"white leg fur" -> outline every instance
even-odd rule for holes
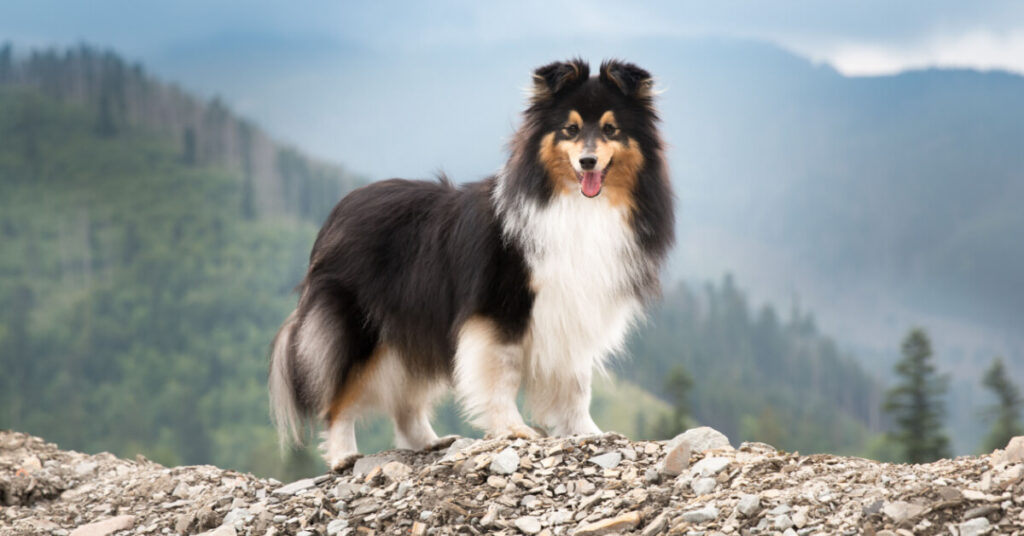
[[[355,421],[367,412],[376,410],[385,412],[393,417],[395,424],[395,443],[398,448],[422,449],[432,447],[439,439],[429,423],[429,415],[434,402],[444,386],[444,381],[416,379],[406,370],[397,354],[385,347],[380,347],[367,366],[346,389],[358,389],[355,395],[329,426],[324,447],[325,456],[329,465],[336,470],[342,469],[358,456],[355,434]]]
[[[459,333],[455,358],[455,387],[464,409],[473,425],[486,431],[489,437],[511,436],[533,438],[539,435],[526,425],[516,405],[516,399],[522,378],[523,354],[520,346],[502,344],[498,341],[492,323],[486,319],[472,318],[463,325]]]
[[[321,446],[325,460],[329,468],[334,471],[340,471],[351,465],[359,456],[356,440],[355,429],[355,415],[348,414],[339,416],[329,426],[324,435],[324,441]]]
[[[629,224],[628,209],[614,205],[605,197],[588,199],[577,193],[558,196],[543,206],[526,201],[514,205],[502,204],[500,191],[497,195],[497,205],[505,214],[505,234],[523,244],[535,294],[528,335],[525,339],[527,400],[532,416],[556,435],[600,433],[589,413],[591,390],[590,384],[594,369],[601,370],[606,359],[621,349],[629,328],[641,315],[641,306],[634,290],[638,275],[645,273],[645,261]]]

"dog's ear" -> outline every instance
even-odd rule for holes
[[[533,74],[534,87],[532,99],[536,102],[547,100],[568,89],[575,87],[589,79],[589,65],[581,59],[577,58],[566,62],[555,62],[536,69]]]
[[[606,60],[601,64],[599,79],[602,83],[608,84],[617,89],[628,97],[644,99],[652,97],[653,79],[647,71],[631,63],[626,63],[615,60]]]

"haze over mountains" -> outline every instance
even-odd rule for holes
[[[972,452],[981,436],[977,408],[988,401],[979,384],[980,371],[998,352],[1006,357],[1019,384],[1024,374],[1024,214],[1017,205],[1024,196],[1024,78],[1006,73],[936,70],[873,78],[848,78],[768,44],[712,39],[609,39],[599,47],[581,47],[573,40],[428,46],[417,49],[374,48],[362,43],[273,37],[255,34],[224,34],[147,55],[147,68],[207,96],[221,95],[228,105],[296,146],[372,179],[396,176],[424,178],[442,169],[458,181],[473,180],[494,172],[505,160],[504,145],[517,124],[531,69],[553,60],[581,54],[595,64],[605,57],[624,57],[649,69],[659,79],[664,127],[679,204],[679,239],[669,277],[694,281],[719,278],[727,271],[751,291],[752,303],[796,304],[815,312],[819,326],[885,379],[903,334],[917,323],[931,330],[942,369],[954,374],[950,405],[956,452]]]
[[[672,277],[700,280],[731,272],[750,289],[754,302],[799,303],[816,312],[819,323],[883,377],[888,375],[902,335],[914,324],[931,329],[941,366],[954,375],[950,403],[958,451],[971,451],[981,426],[975,407],[987,401],[978,382],[981,369],[998,353],[1008,358],[1015,378],[1024,378],[1024,213],[1018,205],[1024,197],[1024,78],[1003,72],[932,70],[880,77],[849,78],[768,44],[716,39],[609,39],[604,45],[582,49],[571,40],[557,41],[425,46],[417,50],[376,48],[353,42],[300,41],[234,34],[163,53],[154,63],[188,84],[207,92],[222,91],[231,104],[315,153],[336,160],[375,179],[392,176],[427,177],[441,168],[457,180],[474,180],[495,171],[504,162],[504,144],[516,126],[531,68],[555,59],[581,54],[593,63],[611,55],[635,61],[655,73],[662,89],[661,108],[679,204],[679,242],[671,268]],[[271,65],[281,73],[268,82],[259,70]],[[198,49],[222,52],[197,56]]]

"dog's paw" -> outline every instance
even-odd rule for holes
[[[327,461],[331,471],[337,473],[339,473],[353,466],[358,459],[362,457],[362,454],[356,453],[350,453],[333,457]]]
[[[428,451],[432,451],[441,450],[449,447],[457,440],[462,438],[462,436],[452,434],[437,439],[422,449]]]
[[[490,432],[485,437],[485,439],[525,439],[532,440],[541,438],[544,435],[536,429],[526,425],[517,425],[508,428]]]

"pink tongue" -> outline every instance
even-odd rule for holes
[[[588,197],[594,197],[600,193],[602,185],[601,184],[601,174],[597,171],[584,171],[581,181],[581,188],[584,195]]]

